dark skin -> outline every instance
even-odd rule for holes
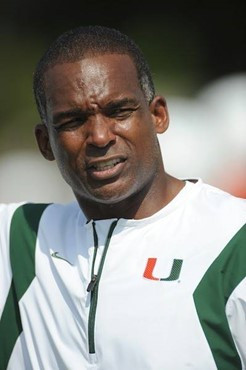
[[[72,63],[58,64],[48,70],[45,75],[46,113],[46,122],[36,126],[36,137],[41,152],[47,160],[56,160],[61,173],[65,180],[71,187],[81,207],[88,219],[129,218],[139,219],[151,216],[171,201],[184,186],[183,182],[170,176],[165,173],[156,133],[162,133],[166,131],[169,121],[166,103],[163,97],[157,95],[149,105],[139,83],[136,69],[129,55],[105,54],[85,58],[80,61]]]

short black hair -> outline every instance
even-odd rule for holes
[[[44,80],[45,72],[50,68],[58,64],[73,62],[79,61],[87,56],[107,54],[111,53],[120,54],[126,54],[130,56],[136,68],[139,82],[146,99],[150,103],[153,99],[155,95],[155,90],[150,70],[146,60],[138,46],[126,35],[115,29],[101,26],[88,26],[84,27],[79,27],[68,31],[64,33],[54,41],[42,57],[37,65],[34,75],[33,89],[39,113],[43,122],[46,122],[46,104]]]

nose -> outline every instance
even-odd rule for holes
[[[88,124],[87,140],[87,144],[97,147],[103,148],[105,147],[110,143],[114,142],[116,137],[115,136],[113,129],[113,122],[109,118],[105,117],[101,114],[94,114],[90,119],[89,126]]]

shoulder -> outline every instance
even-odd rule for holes
[[[205,184],[200,180],[195,184],[188,185],[193,188],[191,191],[189,200],[186,204],[186,210],[185,215],[192,230],[196,230],[207,240],[210,242],[215,240],[217,245],[220,241],[221,246],[226,245],[240,230],[240,235],[245,235],[246,213],[246,200],[238,198],[213,186]]]
[[[216,215],[226,222],[231,222],[236,224],[243,225],[246,223],[246,199],[239,198],[234,196],[215,187],[208,185],[204,184],[203,188],[204,194],[205,199],[207,199],[207,203],[216,217]]]
[[[11,225],[15,222],[39,223],[40,221],[44,219],[48,222],[57,223],[61,223],[65,220],[69,218],[74,218],[80,216],[82,219],[85,218],[82,213],[77,202],[73,202],[68,204],[51,204],[39,203],[41,204],[29,203],[24,202],[22,203],[4,204],[0,204],[0,234],[9,234],[10,229]]]
[[[86,222],[86,219],[77,202],[75,201],[68,204],[50,204],[45,210],[42,217],[42,225],[46,226],[51,225],[55,228],[57,227],[60,228],[64,227],[64,225],[68,225],[70,224],[74,225],[78,223],[82,224]]]
[[[222,190],[210,185],[206,184],[199,180],[194,186],[192,205],[197,208],[199,212],[200,209],[200,213],[204,212],[208,215],[227,219],[234,218],[235,221],[238,218],[246,222],[246,199],[238,198]]]
[[[23,206],[26,203],[14,203],[12,204],[0,204],[0,235],[4,233],[8,232],[13,215],[18,208]]]

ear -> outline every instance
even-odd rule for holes
[[[52,161],[55,159],[51,147],[49,137],[48,130],[46,125],[42,123],[38,124],[37,124],[35,128],[35,134],[38,146],[40,151],[46,160]]]
[[[155,97],[150,104],[149,108],[153,118],[156,131],[156,133],[162,133],[166,131],[169,125],[169,116],[167,106],[165,99],[161,96],[155,96]]]

